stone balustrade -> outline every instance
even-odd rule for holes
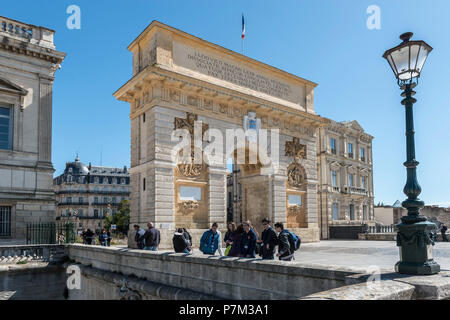
[[[33,261],[46,262],[55,262],[62,261],[65,255],[65,251],[64,246],[60,245],[15,245],[11,246],[0,246],[0,264],[13,264],[29,262]]]
[[[368,226],[367,233],[371,234],[382,233],[380,234],[391,233],[395,233],[396,231],[396,226],[394,225],[390,225],[388,226]]]
[[[349,187],[348,189],[351,194],[367,195],[367,190],[362,188],[353,187]]]
[[[0,36],[2,35],[22,41],[24,41],[40,46],[55,49],[54,42],[53,44],[54,31],[43,27],[27,24],[11,19],[4,17],[0,17]]]

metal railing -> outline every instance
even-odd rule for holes
[[[31,223],[27,224],[26,229],[26,240],[27,244],[63,244],[72,243],[76,242],[76,225],[72,222],[65,222],[59,223],[51,222],[49,223]]]

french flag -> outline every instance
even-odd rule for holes
[[[242,13],[242,34],[241,36],[243,40],[245,37],[245,25],[244,16]]]

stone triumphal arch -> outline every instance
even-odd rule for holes
[[[225,138],[227,129],[262,130],[279,130],[277,145],[268,137],[270,147],[277,146],[278,156],[277,170],[262,174],[263,165],[258,156],[256,163],[239,163],[242,192],[242,214],[232,218],[238,222],[249,218],[261,232],[260,218],[268,216],[273,220],[283,222],[302,236],[305,241],[319,241],[317,186],[317,169],[316,136],[317,128],[327,124],[328,120],[315,114],[314,109],[313,94],[316,84],[158,22],[154,21],[127,47],[133,53],[133,77],[114,94],[117,99],[131,104],[131,225],[138,224],[144,227],[148,221],[153,221],[162,233],[162,246],[169,246],[174,228],[184,227],[190,230],[196,243],[201,233],[213,222],[218,222],[224,229],[227,217],[227,157],[234,157],[239,150],[234,148],[232,156],[227,153],[223,142],[223,163],[213,163],[179,162],[177,142],[172,139],[174,130],[181,129],[194,134],[196,123],[203,139],[199,146],[192,142],[192,160],[197,147],[199,155],[204,157],[205,145],[212,142],[204,135],[212,129],[220,131]],[[250,153],[246,144],[244,150],[246,160]],[[269,154],[277,153],[270,149]]]

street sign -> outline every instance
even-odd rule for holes
[[[117,228],[117,227],[114,223],[112,226],[111,224],[111,229],[114,230],[118,229]]]

